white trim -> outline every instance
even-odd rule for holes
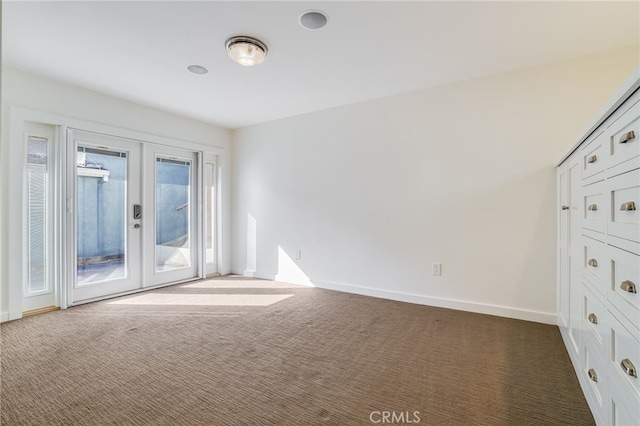
[[[207,276],[206,255],[205,216],[203,209],[205,205],[204,202],[205,197],[204,180],[204,160],[205,154],[200,151],[194,153],[196,157],[195,162],[196,171],[194,171],[194,175],[197,179],[196,186],[197,201],[196,220],[197,228],[194,243],[198,249],[197,257],[198,261],[197,274],[199,278],[203,279]]]
[[[7,239],[12,249],[7,252],[8,288],[8,320],[14,320],[22,317],[22,299],[24,276],[23,259],[26,243],[24,236],[24,214],[26,201],[24,196],[26,177],[26,162],[25,149],[23,141],[24,129],[24,121],[32,121],[25,118],[11,107],[10,112],[10,140],[8,154],[10,159],[8,176],[16,180],[8,188],[6,200],[15,200],[8,203],[8,225]]]
[[[471,312],[535,322],[558,326],[558,317],[556,313],[535,311],[468,301],[435,297],[403,292],[399,292],[349,284],[326,281],[313,281],[312,285],[318,288],[343,292],[404,302]],[[248,270],[241,273],[235,271],[232,273],[248,277],[276,281],[276,275]]]
[[[557,324],[557,315],[551,313],[527,310],[460,300],[433,297],[409,293],[378,289],[369,287],[325,281],[314,281],[313,284],[319,288],[387,299],[418,304],[452,309],[478,313],[555,325]]]
[[[9,321],[9,313],[7,312],[0,312],[0,323]]]
[[[230,171],[231,165],[231,153],[228,155],[218,155],[216,165],[218,171],[216,179],[217,197],[217,237],[218,251],[217,263],[218,272],[222,275],[226,275],[230,273],[232,269],[232,264],[231,260],[232,252],[232,236],[231,229],[232,213],[231,206],[232,202],[231,197],[231,175]],[[229,188],[228,192],[225,188]]]
[[[274,274],[263,273],[257,272],[253,272],[253,277],[260,279],[268,280],[272,281],[276,281],[276,275]]]
[[[55,298],[58,306],[62,309],[67,309],[67,286],[63,284],[67,282],[67,273],[64,263],[64,247],[66,247],[67,236],[66,231],[67,202],[66,173],[66,161],[67,145],[66,138],[67,130],[66,126],[58,125],[56,134],[57,148],[54,156],[53,167],[55,171],[55,183],[54,208],[54,232],[53,236],[54,242],[54,259],[55,277],[56,283],[55,288],[56,294]]]
[[[203,235],[202,249],[203,263],[205,271],[205,277],[209,277],[212,273],[220,273],[221,257],[221,237],[222,231],[221,220],[218,219],[221,217],[220,205],[221,206],[219,182],[220,180],[218,175],[219,171],[218,163],[219,156],[205,153],[203,157],[201,170],[202,172],[202,200],[203,206],[202,213],[203,217],[202,221],[204,234]],[[212,183],[214,190],[214,195],[213,200],[209,199],[208,192],[209,185],[205,178],[208,165],[213,165]],[[213,235],[213,244],[215,257],[212,262],[207,263],[207,241],[210,231]],[[207,211],[211,203],[213,204],[214,226],[211,226],[207,219]]]
[[[276,276],[276,274],[265,273],[259,272],[252,270],[244,270],[243,272],[233,271],[231,271],[231,273],[237,275],[241,275],[248,278],[254,278],[267,280],[272,281],[277,281]]]
[[[201,151],[221,155],[228,151],[224,147],[209,145],[173,138],[166,137],[138,131],[120,128],[116,126],[102,124],[61,115],[38,111],[16,106],[10,106],[12,120],[12,124],[19,123],[22,121],[31,121],[39,123],[54,125],[63,125],[67,127],[79,130],[124,138],[142,142],[150,142],[161,145],[193,151]],[[14,122],[14,116],[20,120]]]

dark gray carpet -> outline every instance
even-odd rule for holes
[[[179,285],[132,296],[100,302],[5,323],[1,328],[1,425],[371,425],[387,411],[397,419],[425,425],[590,425],[594,423],[564,348],[557,327],[490,316],[403,303],[318,289],[294,287],[238,278],[222,278],[194,284]],[[278,294],[291,296],[276,302]]]

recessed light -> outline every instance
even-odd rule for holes
[[[187,67],[188,71],[189,71],[195,74],[203,75],[208,73],[208,69],[202,66],[198,65],[190,65]]]
[[[309,10],[302,13],[299,18],[299,22],[302,27],[311,30],[317,30],[325,27],[328,21],[327,15],[323,12],[318,10]]]

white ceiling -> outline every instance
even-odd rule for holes
[[[2,59],[5,64],[110,95],[229,128],[236,128],[322,109],[599,52],[640,42],[640,2],[539,2],[433,2],[262,1],[136,2],[45,2],[5,1],[2,7]],[[224,49],[224,41],[232,35],[252,35],[267,43],[270,52],[262,65],[246,69],[230,61]],[[297,16],[309,9],[323,10],[330,19],[323,30],[311,31],[300,27]],[[190,74],[185,67],[195,63],[210,69],[207,75]]]

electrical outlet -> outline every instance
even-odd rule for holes
[[[441,275],[441,264],[439,263],[433,263],[432,266],[432,275],[437,276]]]

